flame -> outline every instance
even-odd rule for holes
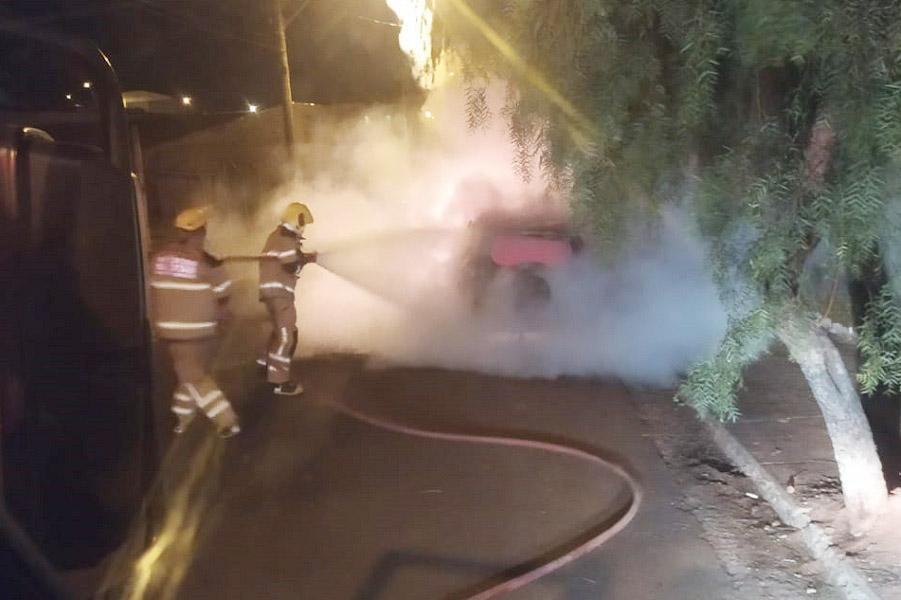
[[[432,42],[431,38],[434,15],[432,7],[432,0],[386,0],[388,7],[394,12],[401,24],[400,32],[398,37],[401,50],[410,57],[412,64],[412,72],[420,86],[425,89],[431,89],[434,85],[434,67],[432,61]]]

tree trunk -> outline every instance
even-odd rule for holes
[[[845,504],[853,530],[859,532],[865,530],[884,509],[888,498],[887,487],[873,437],[853,381],[836,347],[826,333],[820,330],[807,318],[788,319],[779,329],[778,335],[800,367],[817,402],[824,418],[838,467]]]

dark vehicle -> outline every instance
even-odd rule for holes
[[[26,33],[12,23],[0,21],[0,356],[0,489],[5,510],[0,511],[0,589],[3,597],[30,598],[53,597],[52,585],[42,582],[48,562],[57,570],[93,567],[121,544],[141,505],[155,466],[155,443],[150,388],[150,345],[143,270],[145,221],[140,191],[132,170],[124,108],[118,82],[107,60],[96,48],[47,35]],[[45,558],[27,552],[26,536]]]
[[[517,313],[540,308],[552,298],[552,290],[547,278],[548,271],[566,264],[583,246],[582,238],[573,233],[567,223],[558,217],[538,214],[513,215],[502,213],[486,213],[472,224],[472,239],[463,262],[462,286],[474,310],[482,310],[498,281],[507,286],[503,298]]]

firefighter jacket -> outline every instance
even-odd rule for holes
[[[261,300],[281,297],[293,299],[299,272],[305,262],[300,246],[301,239],[296,235],[280,225],[268,238],[262,252],[259,269],[260,273],[259,295]]]
[[[225,303],[229,295],[232,282],[228,279],[222,264],[205,252],[176,243],[165,247],[152,258],[150,283],[152,295],[153,324],[159,338],[170,340],[192,340],[205,338],[216,335],[219,321],[224,315]]]

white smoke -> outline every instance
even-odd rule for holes
[[[548,304],[523,311],[515,309],[512,272],[500,272],[480,295],[483,301],[477,310],[461,276],[467,253],[478,230],[473,223],[486,212],[536,215],[533,219],[568,219],[565,199],[548,193],[538,177],[527,183],[514,171],[514,153],[501,118],[475,132],[466,128],[463,93],[434,93],[424,111],[425,130],[410,131],[391,110],[373,110],[344,127],[323,126],[308,149],[310,158],[291,183],[277,192],[257,217],[244,243],[261,244],[285,203],[298,200],[307,202],[316,220],[307,228],[305,249],[320,251],[321,263],[303,269],[297,293],[301,355],[336,351],[367,354],[377,364],[431,366],[524,376],[554,377],[564,375],[611,376],[646,383],[669,383],[676,374],[713,351],[725,328],[725,316],[705,267],[704,251],[678,210],[666,212],[651,239],[633,236],[615,265],[604,265],[588,248],[565,265],[546,271],[552,297]]]

